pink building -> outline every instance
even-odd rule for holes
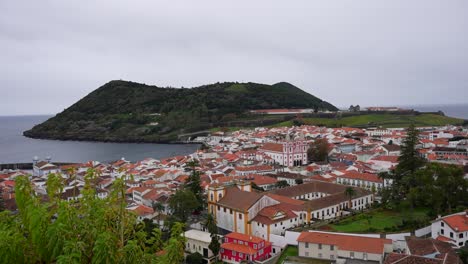
[[[261,238],[233,232],[225,236],[225,242],[221,246],[221,257],[223,262],[230,263],[239,263],[242,261],[253,261],[257,260],[262,261],[270,258],[272,247],[271,243]]]
[[[284,166],[289,166],[289,167],[307,165],[307,155],[308,145],[306,141],[302,140],[298,140],[296,141],[287,141],[276,143],[266,143],[261,147],[259,148],[259,152],[267,155],[272,158],[275,163]]]

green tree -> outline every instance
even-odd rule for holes
[[[203,262],[203,257],[200,253],[196,252],[188,255],[187,255],[186,259],[186,263],[195,264],[202,264]]]
[[[165,208],[163,204],[159,202],[153,201],[152,203],[152,207],[155,212],[157,212],[158,216],[157,214],[157,222],[159,226],[161,219],[161,215]]]
[[[278,181],[275,185],[275,187],[279,189],[287,187],[291,186],[287,183],[287,181],[286,180],[280,180],[282,181]]]
[[[258,186],[255,182],[251,182],[251,186],[253,190],[254,189],[262,192],[265,191],[263,188]]]
[[[215,257],[215,262],[217,261],[220,249],[221,249],[221,245],[219,239],[218,233],[218,229],[216,221],[212,214],[208,214],[206,220],[205,225],[209,232],[210,233],[211,241],[209,245],[209,248],[213,253]]]
[[[345,195],[348,199],[348,208],[351,209],[352,209],[352,199],[356,194],[356,190],[352,187],[346,187],[345,191],[344,192]]]
[[[406,199],[409,193],[412,188],[417,188],[418,186],[415,175],[418,169],[422,168],[426,162],[420,155],[417,149],[417,145],[419,144],[419,132],[412,123],[406,131],[406,137],[403,141],[401,148],[401,153],[398,159],[398,164],[394,170],[388,173],[381,174],[381,177],[385,179],[392,179],[393,181],[392,185],[389,191],[389,198],[393,203],[397,205]],[[414,198],[408,202],[414,205]],[[416,190],[413,190],[411,195],[414,196]]]
[[[296,186],[297,185],[303,184],[303,179],[295,179]]]
[[[0,212],[1,212],[5,210],[6,210],[6,208],[4,198],[4,194],[3,194],[4,192],[3,187],[0,186]]]
[[[67,201],[60,199],[61,190],[63,190],[63,182],[60,175],[50,175],[47,184],[47,191],[49,198],[45,201],[35,193],[27,176],[20,176],[16,178],[15,192],[18,209],[18,214],[12,215],[7,212],[0,213],[0,259],[7,263],[137,263],[141,262],[150,263],[156,263],[153,247],[157,239],[148,239],[142,224],[136,224],[136,216],[127,210],[121,210],[124,203],[125,186],[122,179],[116,179],[108,198],[103,199],[96,197],[94,182],[99,172],[90,169],[84,177],[85,185],[81,193],[84,196],[76,201]]]
[[[326,139],[319,138],[321,139],[317,139],[309,145],[309,148],[307,152],[309,162],[318,161],[327,161],[329,149],[328,142]]]
[[[202,187],[201,186],[200,172],[195,169],[196,166],[198,166],[198,161],[194,160],[187,163],[191,171],[191,173],[185,184],[185,189],[191,190],[194,195],[195,195],[196,199],[197,200],[200,207],[199,210],[203,210],[204,200],[204,192]]]
[[[175,194],[170,197],[169,202],[170,207],[173,211],[173,215],[177,217],[181,222],[186,222],[188,218],[194,211],[200,207],[200,205],[196,197],[191,190],[178,190]]]
[[[183,235],[184,229],[184,223],[175,223],[171,230],[171,236],[165,249],[165,254],[160,261],[165,264],[170,264],[181,263],[184,259],[184,251],[186,240],[185,236]]]

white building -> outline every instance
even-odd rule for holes
[[[298,239],[298,255],[301,257],[306,257],[327,260],[336,261],[341,259],[343,262],[348,259],[352,259],[364,261],[374,261],[379,263],[383,263],[385,254],[393,252],[392,240],[388,239],[375,238],[352,235],[346,235],[327,232],[322,232],[312,231],[310,232],[302,232]]]
[[[468,211],[465,211],[439,218],[432,222],[431,229],[431,234],[432,238],[446,242],[450,243],[453,247],[458,248],[468,244]]]
[[[184,234],[186,241],[185,249],[186,255],[197,252],[202,255],[204,259],[208,264],[212,262],[215,257],[213,253],[209,248],[209,244],[211,243],[211,238],[210,233],[197,230],[187,230]]]
[[[208,211],[216,218],[218,227],[226,231],[256,236],[270,241],[270,235],[284,235],[286,230],[301,225],[319,220],[329,219],[341,216],[347,209],[359,210],[370,206],[374,201],[372,193],[363,189],[353,187],[356,192],[355,196],[351,199],[344,194],[346,186],[320,181],[311,182],[263,193],[251,192],[250,185],[244,182],[239,182],[234,186],[211,185],[208,190]]]
[[[299,140],[295,141],[285,140],[287,141],[276,143],[266,143],[261,147],[259,148],[259,152],[267,155],[273,159],[275,163],[284,166],[301,166],[307,164],[307,154],[308,146],[307,142],[303,140]]]

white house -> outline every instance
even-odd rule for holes
[[[205,261],[209,264],[213,261],[215,257],[213,253],[209,248],[209,244],[211,243],[211,238],[210,233],[192,229],[185,232],[184,235],[186,239],[186,243],[185,248],[186,255],[197,252],[202,255]]]
[[[306,257],[334,261],[342,260],[341,264],[348,259],[367,261],[374,261],[379,263],[383,263],[385,254],[393,252],[392,240],[390,239],[375,238],[353,235],[347,235],[325,232],[312,231],[310,232],[302,232],[298,239],[298,255],[301,257]]]
[[[431,234],[432,238],[446,242],[450,243],[453,247],[458,248],[468,244],[468,211],[466,211],[438,218],[432,222],[431,227]]]

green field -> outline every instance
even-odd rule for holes
[[[354,216],[345,219],[337,223],[326,225],[320,229],[341,232],[357,233],[372,232],[381,232],[404,231],[408,231],[408,227],[402,225],[404,220],[412,219],[423,222],[429,221],[429,217],[427,215],[428,210],[423,208],[424,209],[415,209],[412,217],[409,210],[401,211],[402,212],[380,209],[374,210],[370,212],[358,214]]]
[[[284,249],[277,263],[278,264],[282,264],[286,257],[291,256],[298,256],[298,247],[294,246],[287,246],[285,250]]]
[[[455,125],[463,124],[463,120],[461,119],[444,116],[433,114],[409,115],[383,114],[370,114],[366,115],[361,115],[339,118],[306,118],[302,119],[305,124],[310,125],[321,125],[329,127],[354,126],[365,126],[369,125],[374,126],[380,126],[389,128],[402,127],[406,127],[413,123],[417,126],[432,126]],[[290,121],[285,121],[272,126],[270,127],[292,126],[294,122]]]
[[[316,259],[306,258],[302,257],[298,257],[298,247],[296,246],[287,246],[285,250],[284,249],[280,257],[276,263],[279,264],[283,264],[284,260],[289,260],[295,263],[314,264],[329,264],[332,262],[331,261]]]

